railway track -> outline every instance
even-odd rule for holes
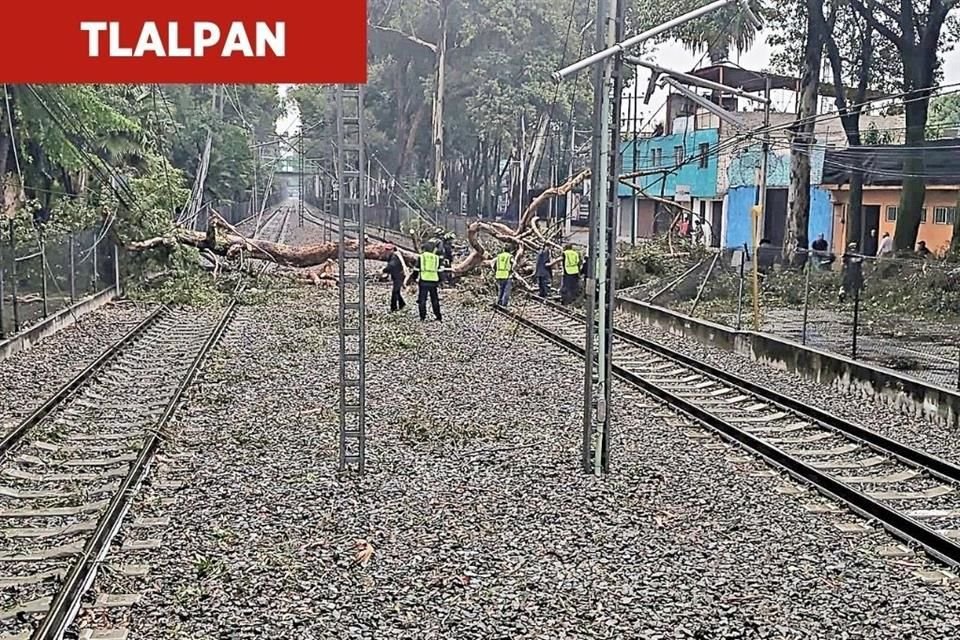
[[[955,489],[960,481],[960,466],[918,450],[700,361],[630,333],[616,329],[614,339],[613,372],[621,380],[635,386],[725,438],[759,456],[828,497],[840,501],[854,511],[884,527],[895,536],[951,566],[960,566],[960,500]],[[529,298],[516,309],[497,308],[499,312],[567,350],[584,355],[585,317],[558,305]]]
[[[67,637],[126,637],[122,634],[98,636],[69,629],[81,608],[95,610],[130,605],[131,594],[99,593],[93,602],[83,600],[102,570],[122,573],[141,569],[127,565],[112,566],[105,560],[142,481],[147,477],[182,399],[235,314],[237,301],[234,296],[219,313],[159,307],[23,420],[0,436],[0,615],[0,640],[51,640]],[[256,229],[282,239],[288,227],[289,211],[277,210]],[[142,527],[161,523],[139,522]]]
[[[58,638],[98,564],[149,467],[168,423],[182,396],[232,315],[232,304],[217,318],[191,310],[159,309],[112,349],[102,364],[58,394],[5,437],[0,472],[4,482],[0,492],[0,582],[4,587],[0,627],[12,637]]]

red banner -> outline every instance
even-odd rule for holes
[[[204,0],[161,0],[155,3],[138,0],[73,0],[65,2],[6,2],[2,12],[5,28],[0,40],[0,82],[33,83],[362,83],[366,81],[366,0],[232,0],[228,2]]]

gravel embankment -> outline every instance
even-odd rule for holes
[[[119,301],[82,316],[77,323],[47,338],[29,349],[0,362],[0,423],[24,417],[37,407],[52,393],[97,358],[103,350],[120,338],[148,315],[152,307],[131,302]]]
[[[178,489],[147,486],[131,516],[171,516],[170,526],[148,531],[125,527],[124,539],[160,537],[161,548],[139,555],[112,552],[109,562],[150,562],[150,576],[113,586],[145,594],[126,619],[136,640],[204,638],[458,638],[827,638],[942,639],[960,633],[960,598],[955,587],[926,587],[910,576],[913,568],[933,566],[924,559],[881,560],[874,550],[893,540],[881,531],[847,538],[833,526],[853,519],[852,514],[812,515],[802,508],[814,497],[777,494],[781,480],[749,474],[763,465],[727,461],[735,453],[687,435],[683,420],[627,389],[619,388],[612,475],[600,481],[579,472],[581,363],[480,308],[454,305],[456,294],[444,291],[445,323],[420,325],[411,306],[404,315],[385,316],[387,290],[369,287],[368,475],[358,480],[336,474],[337,351],[335,289],[300,288],[263,306],[243,308],[177,420],[178,436],[158,477],[188,481]],[[373,552],[365,566],[356,563],[358,548]]]
[[[960,442],[956,429],[937,424],[918,417],[907,415],[893,407],[864,398],[859,395],[813,381],[791,372],[785,372],[751,360],[747,357],[704,344],[695,340],[670,334],[644,323],[633,314],[619,313],[616,320],[618,327],[703,360],[726,371],[763,384],[771,389],[809,403],[821,409],[907,444],[960,463]]]

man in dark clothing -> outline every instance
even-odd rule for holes
[[[406,275],[402,259],[395,247],[391,252],[386,266],[382,272],[390,276],[392,283],[392,291],[390,303],[390,311],[392,312],[405,309],[406,304],[402,296],[402,288]]]
[[[922,240],[918,242],[916,249],[916,255],[921,258],[928,258],[932,253],[926,245],[925,241]]]
[[[454,238],[451,234],[447,234],[441,238],[440,253],[442,259],[441,262],[443,269],[441,272],[441,281],[448,286],[452,281],[453,245]]]
[[[414,279],[419,279],[418,302],[418,308],[421,321],[426,321],[426,303],[429,296],[433,313],[437,321],[442,320],[438,291],[440,276],[440,257],[435,251],[435,246],[431,243],[424,243],[414,274]]]
[[[857,243],[850,243],[845,254],[843,255],[842,260],[843,269],[842,274],[842,285],[839,294],[839,301],[844,303],[848,296],[854,295],[862,289],[864,284],[863,271],[863,256],[857,253]]]
[[[820,234],[816,240],[811,245],[811,263],[814,269],[822,270],[833,263],[835,258],[829,252],[829,246],[823,234]]]
[[[540,297],[545,298],[549,298],[552,278],[552,270],[550,262],[550,255],[548,247],[544,247],[538,255],[536,267],[536,276],[538,284]]]

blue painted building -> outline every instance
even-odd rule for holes
[[[624,184],[619,186],[620,212],[620,237],[627,240],[635,230],[637,237],[650,237],[663,230],[673,217],[669,214],[661,215],[661,206],[650,198],[674,199],[678,185],[688,191],[692,201],[685,205],[695,211],[708,227],[716,227],[718,247],[722,203],[717,194],[718,158],[716,152],[720,134],[717,129],[689,129],[684,131],[653,137],[644,137],[624,142],[621,147],[622,173],[644,172],[633,180],[643,191],[639,192]],[[631,220],[636,220],[636,228],[631,230]]]
[[[644,137],[623,143],[621,149],[623,174],[638,171],[651,172],[649,175],[636,179],[636,183],[648,194],[660,197],[672,198],[678,185],[689,186],[692,198],[712,199],[716,197],[717,179],[717,158],[715,151],[718,140],[718,129],[707,129],[654,137]],[[633,189],[621,184],[619,193],[620,197],[633,197]]]
[[[760,165],[762,151],[759,145],[752,145],[736,152],[731,156],[727,167],[728,189],[725,200],[723,231],[723,247],[734,248],[750,243],[751,225],[751,209],[756,202],[758,169]],[[790,168],[790,153],[788,149],[774,149],[768,154],[767,207],[764,217],[763,237],[767,239],[775,246],[781,246],[784,240],[787,215]],[[833,208],[829,192],[819,187],[823,169],[824,150],[821,146],[811,154],[810,216],[807,236],[811,241],[821,234],[831,243],[833,226]]]

